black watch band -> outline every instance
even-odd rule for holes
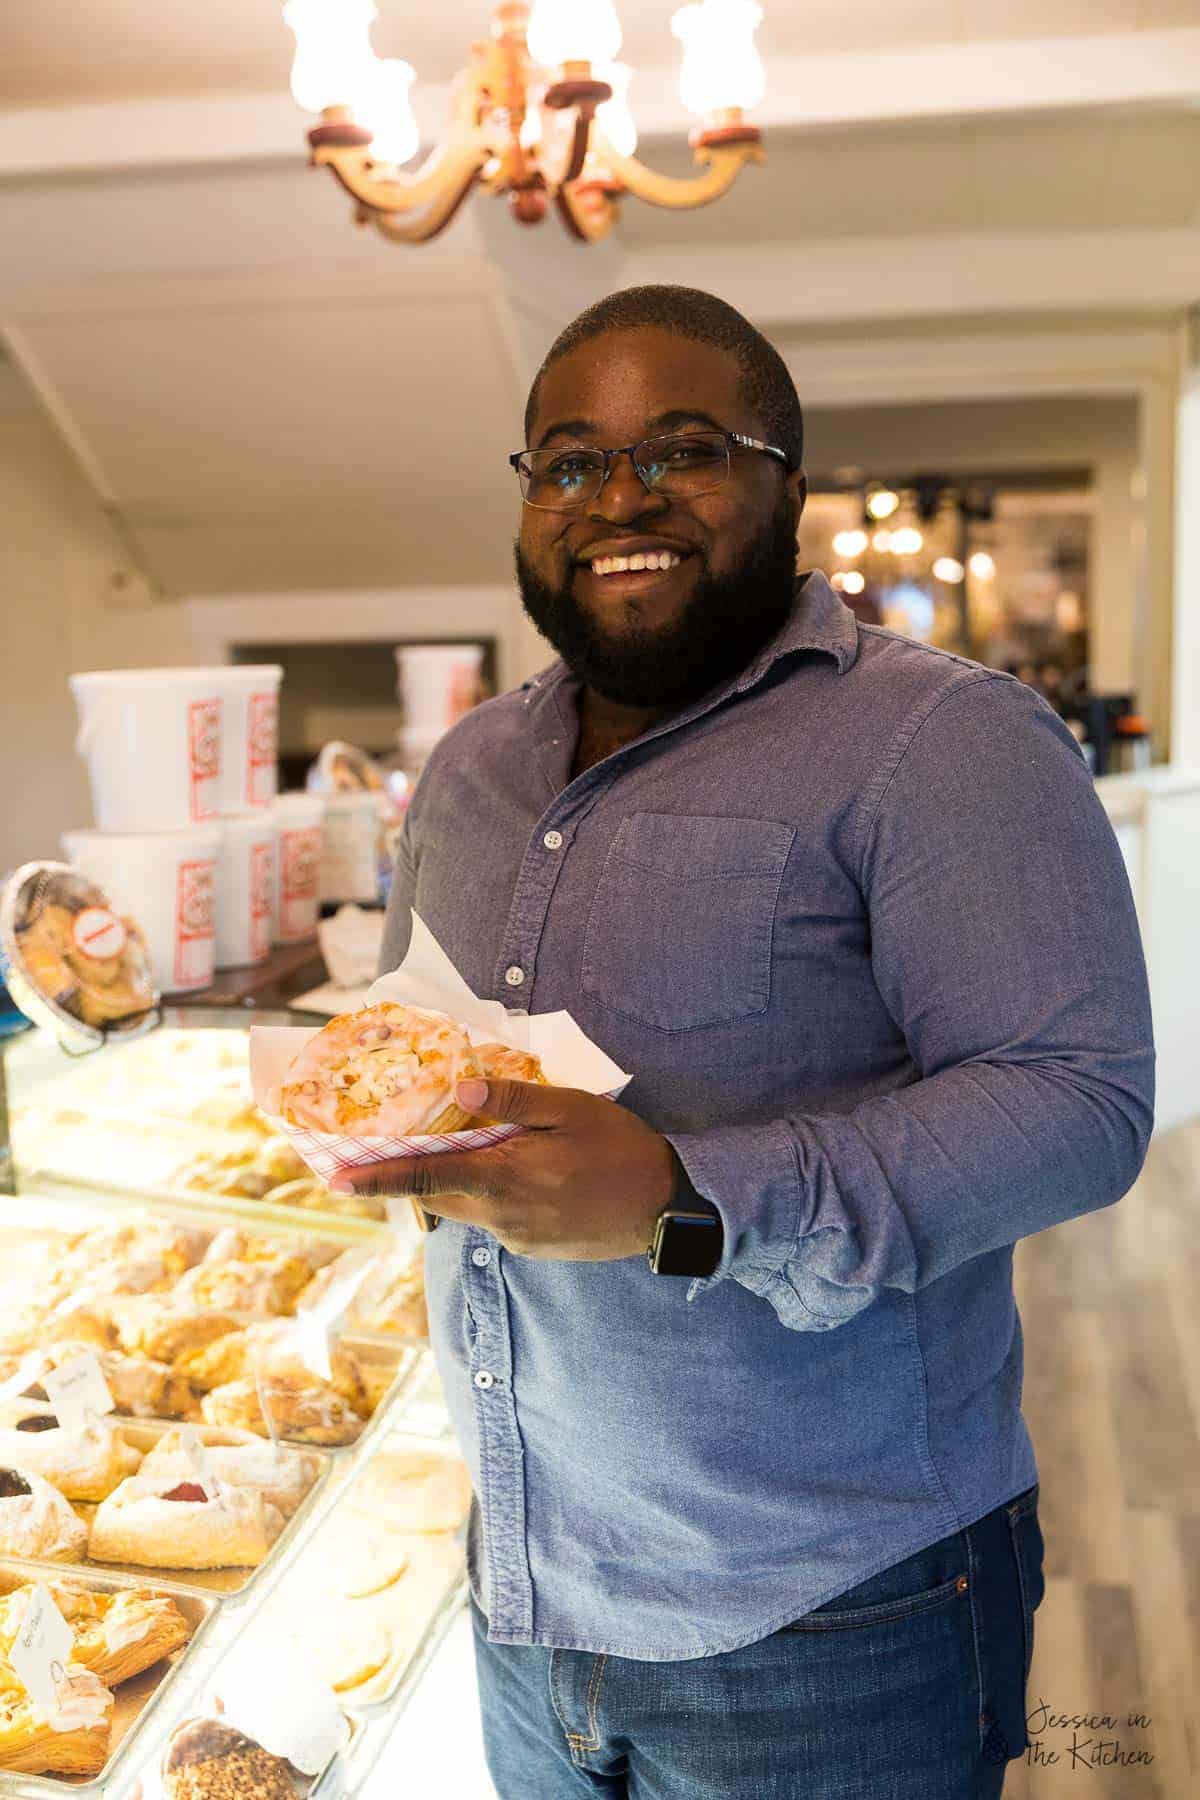
[[[676,1157],[676,1178],[671,1200],[658,1216],[652,1241],[646,1253],[650,1271],[658,1275],[700,1277],[712,1276],[721,1260],[724,1234],[720,1215],[716,1207],[694,1189],[680,1160]]]

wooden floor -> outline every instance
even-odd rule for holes
[[[1200,1125],[1199,1121],[1155,1138],[1137,1184],[1117,1205],[1022,1241],[1015,1252],[1015,1283],[1025,1339],[1024,1411],[1037,1453],[1041,1485],[1039,1513],[1046,1542],[1046,1596],[1035,1616],[1035,1647],[1026,1703],[1038,1747],[1009,1766],[1004,1800],[1200,1800]],[[1152,1760],[1114,1762],[1098,1768],[1086,1761],[1101,1744],[1125,1758],[1148,1752]],[[1049,1723],[1042,1707],[1056,1715],[1110,1715],[1116,1724]]]

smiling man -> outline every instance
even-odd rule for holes
[[[440,1223],[425,1242],[433,1346],[475,1486],[468,1551],[487,1756],[501,1800],[559,1800],[579,1792],[641,1800],[986,1800],[1025,1745],[1024,1693],[1043,1578],[1035,1456],[1020,1412],[1022,1338],[1011,1285],[1016,1240],[1121,1198],[1139,1174],[1153,1123],[1154,1055],[1145,967],[1123,858],[1074,739],[1044,701],[1014,678],[855,619],[819,572],[795,575],[795,532],[805,498],[801,409],[784,364],[764,338],[716,297],[652,286],[619,292],[582,315],[552,346],[528,400],[516,566],[524,605],[560,659],[524,687],[478,708],[441,741],[417,785],[401,844],[382,967],[402,959],[415,906],[476,991],[534,1011],[566,1008],[633,1078],[619,1102],[519,1082],[461,1083],[462,1104],[527,1128],[490,1150],[397,1163],[355,1183],[363,1191],[417,1194]]]

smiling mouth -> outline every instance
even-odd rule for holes
[[[671,585],[678,570],[693,560],[691,554],[685,555],[676,552],[659,551],[635,553],[627,556],[607,556],[577,565],[577,573],[589,578],[589,585],[601,594],[612,596],[640,593]]]

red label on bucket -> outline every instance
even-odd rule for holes
[[[318,826],[281,831],[279,840],[280,870],[279,890],[280,894],[279,938],[283,941],[296,941],[312,935],[316,927],[318,869],[321,844],[321,832]]]
[[[188,707],[188,725],[190,772],[190,811],[192,820],[200,820],[216,816],[218,808],[217,788],[220,774],[221,701],[219,697],[191,702]]]
[[[278,700],[274,691],[251,694],[247,713],[246,777],[245,799],[249,806],[267,805],[274,796],[278,730]]]
[[[270,950],[272,894],[274,875],[274,859],[272,846],[265,844],[251,845],[249,864],[249,914],[250,920],[249,941],[250,955],[256,959],[265,958]]]
[[[212,975],[215,904],[215,860],[184,861],[179,866],[176,891],[175,984],[177,989],[207,985]]]

